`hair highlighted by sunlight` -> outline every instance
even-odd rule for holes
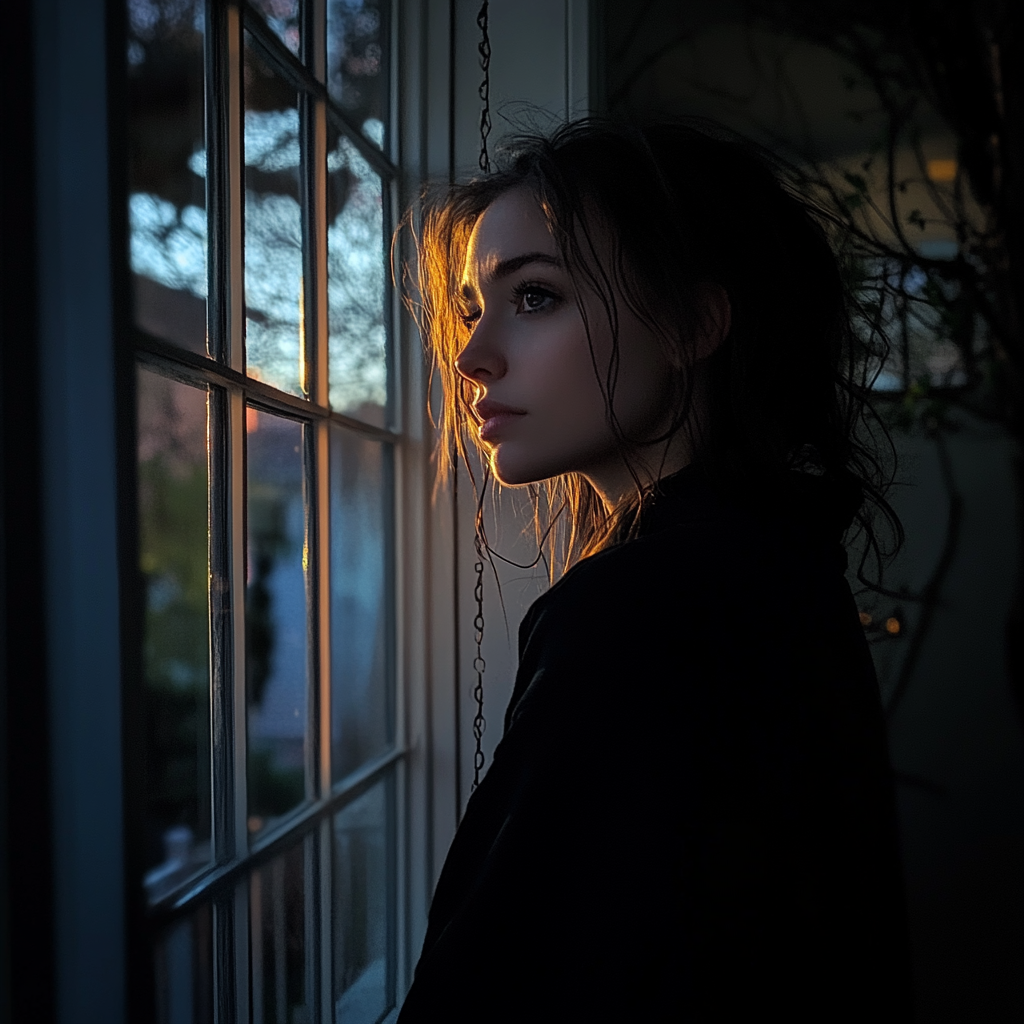
[[[891,443],[868,403],[871,360],[852,323],[856,300],[848,292],[844,270],[829,241],[830,221],[785,184],[785,171],[764,154],[713,125],[695,122],[635,126],[586,118],[565,125],[551,135],[519,135],[503,145],[495,174],[426,191],[415,238],[417,260],[411,304],[441,383],[439,469],[442,479],[455,464],[475,447],[487,461],[472,412],[473,384],[458,373],[456,359],[469,338],[460,303],[465,256],[474,225],[493,200],[514,189],[525,189],[537,199],[575,289],[589,339],[593,330],[578,294],[596,293],[612,339],[612,357],[603,378],[595,362],[611,429],[628,466],[634,467],[642,445],[623,434],[614,417],[620,301],[661,339],[674,375],[671,432],[688,429],[694,460],[715,484],[740,496],[756,491],[757,483],[793,470],[827,476],[849,496],[856,523],[867,540],[858,576],[872,551],[880,571],[885,553],[872,526],[880,512],[898,548],[903,536],[899,521],[885,498]],[[538,543],[552,572],[629,535],[657,482],[632,469],[636,491],[609,512],[587,479],[573,472],[533,485]],[[690,416],[696,343],[707,315],[701,293],[710,283],[725,289],[731,308],[731,330],[709,361],[710,386],[708,422],[696,433]],[[611,254],[600,255],[597,237],[611,238]]]

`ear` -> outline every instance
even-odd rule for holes
[[[705,281],[698,284],[698,302],[700,313],[700,325],[696,339],[696,361],[701,361],[710,357],[728,337],[731,326],[731,303],[726,289],[716,282]]]

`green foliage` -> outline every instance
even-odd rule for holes
[[[185,824],[201,835],[209,830],[203,819],[208,813],[209,731],[208,493],[205,465],[183,466],[171,463],[161,452],[139,465],[140,503],[140,564],[146,587],[145,633],[143,647],[147,766],[147,801],[154,833],[161,833],[172,825]]]

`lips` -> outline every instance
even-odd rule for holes
[[[490,399],[485,399],[474,405],[474,411],[480,422],[479,435],[483,442],[494,442],[498,440],[499,436],[508,425],[526,414],[525,410],[520,409],[500,403]]]

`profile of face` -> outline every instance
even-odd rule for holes
[[[463,305],[471,336],[455,360],[459,373],[474,384],[479,436],[488,452],[495,475],[505,485],[521,485],[572,472],[584,475],[607,501],[614,502],[634,484],[609,419],[604,386],[615,348],[604,308],[596,295],[577,294],[539,204],[526,189],[507,192],[495,200],[476,221],[468,246],[463,277]],[[614,413],[621,435],[634,442],[658,436],[667,422],[672,391],[669,359],[660,340],[616,295],[619,318],[617,368],[613,398]],[[586,310],[590,329],[589,339],[580,305]]]

